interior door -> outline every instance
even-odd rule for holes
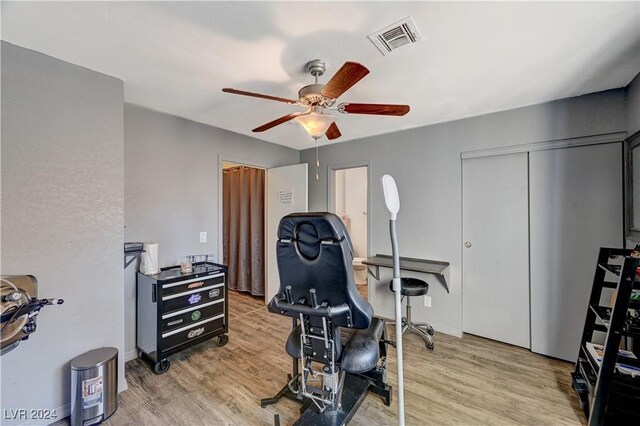
[[[266,209],[266,257],[267,261],[266,274],[267,285],[265,302],[268,303],[279,290],[279,277],[276,256],[277,230],[281,218],[293,212],[308,212],[308,165],[305,163],[268,169],[267,174]]]
[[[528,348],[530,344],[529,307],[528,201],[528,163],[527,152],[505,155],[462,160],[463,181],[463,331],[469,333]]]
[[[600,247],[620,247],[623,243],[623,213],[622,148],[620,143],[605,144],[534,152],[530,153],[531,253],[531,351],[575,362],[577,357],[593,280],[594,266]]]

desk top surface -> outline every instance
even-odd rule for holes
[[[449,262],[404,257],[400,257],[400,269],[418,272],[441,274],[450,266]],[[393,260],[391,256],[387,255],[376,254],[376,255],[363,260],[363,264],[374,266],[393,268]]]

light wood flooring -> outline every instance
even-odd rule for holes
[[[118,411],[105,423],[109,425],[231,425],[273,424],[275,413],[279,413],[282,425],[290,425],[298,416],[298,405],[286,399],[262,410],[259,405],[260,398],[271,396],[281,388],[291,367],[291,360],[284,350],[284,343],[291,324],[289,318],[268,313],[261,299],[230,291],[229,344],[221,349],[210,341],[170,357],[171,369],[163,375],[155,375],[146,364],[137,359],[126,364],[126,373],[129,389],[120,395]],[[405,334],[405,392],[407,425],[461,424],[470,425],[578,425],[585,422],[570,384],[571,364],[531,353],[527,350],[468,335],[461,339],[436,333],[436,350],[428,353],[418,336]],[[379,396],[369,394],[350,424],[357,425],[377,425],[396,424],[395,394],[391,407],[386,407]],[[389,381],[395,390],[395,353],[391,347],[389,361]]]

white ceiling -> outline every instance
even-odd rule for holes
[[[228,87],[295,99],[299,88],[313,81],[303,68],[307,60],[323,58],[329,68],[320,82],[325,82],[347,59],[363,63],[372,72],[341,97],[339,101],[410,104],[411,112],[403,117],[340,115],[337,122],[343,134],[339,142],[553,100],[627,85],[640,70],[640,2],[550,2],[536,3],[392,2],[50,2],[2,2],[2,39],[124,80],[126,101],[298,149],[310,148],[313,141],[294,121],[261,133],[252,133],[250,129],[301,108],[296,106],[222,93],[221,88]],[[424,38],[424,43],[407,46],[384,57],[365,36],[409,15],[413,17]]]

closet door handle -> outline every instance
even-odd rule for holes
[[[471,242],[468,241],[464,243],[464,245],[466,248],[470,248],[472,246]]]

